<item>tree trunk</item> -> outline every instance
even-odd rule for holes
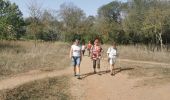
[[[163,48],[163,42],[162,37],[162,33],[159,33],[159,37],[160,45],[161,48],[160,48],[162,52]]]
[[[160,49],[162,52],[163,48],[163,42],[162,37],[162,33],[158,33],[156,36],[159,42],[160,46]]]

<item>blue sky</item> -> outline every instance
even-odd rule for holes
[[[83,12],[85,12],[87,16],[90,15],[94,15],[94,17],[97,13],[97,10],[99,7],[112,1],[115,1],[113,0],[36,0],[38,2],[36,3],[40,4],[43,9],[48,9],[59,10],[60,5],[67,2],[71,2],[83,10],[85,11]],[[28,17],[29,15],[28,11],[28,7],[27,5],[29,4],[30,0],[9,0],[13,3],[15,2],[19,7],[22,12],[24,17]],[[118,0],[121,1],[127,1],[125,0]],[[34,0],[32,0],[32,1],[36,1]]]

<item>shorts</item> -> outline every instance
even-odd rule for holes
[[[79,58],[81,57],[74,57],[73,55],[72,60],[72,65],[75,66],[80,66],[81,59]]]
[[[116,58],[108,58],[108,61],[110,65],[112,65],[116,63]]]

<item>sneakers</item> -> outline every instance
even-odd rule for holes
[[[75,78],[77,76],[75,72],[73,75]]]
[[[77,77],[77,79],[81,79],[80,75],[76,75]]]
[[[96,71],[94,71],[94,74],[96,74]]]
[[[81,79],[80,74],[78,74],[74,73],[73,76],[76,77],[78,78],[76,79]]]
[[[112,73],[109,75],[114,76],[114,74]]]

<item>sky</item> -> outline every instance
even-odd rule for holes
[[[82,9],[86,14],[86,16],[93,15],[93,16],[97,15],[97,9],[103,5],[111,2],[115,0],[36,0],[39,5],[41,5],[42,8],[45,9],[59,10],[61,4],[69,2],[71,2],[75,5]],[[19,7],[19,8],[22,12],[24,17],[28,17],[29,16],[28,5],[31,1],[36,1],[34,0],[9,0],[13,3],[16,3]],[[118,1],[123,1],[123,2],[127,0],[120,0]]]

